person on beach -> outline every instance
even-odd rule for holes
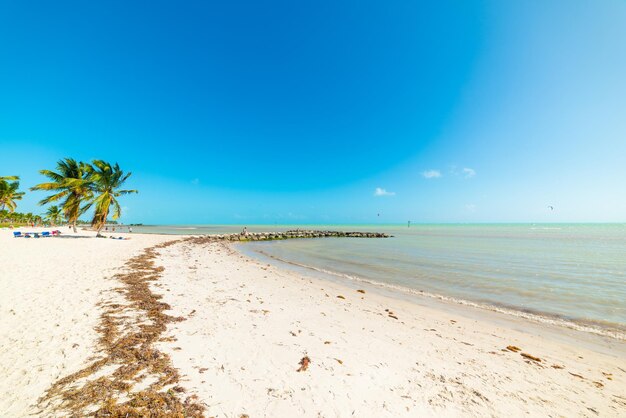
[[[132,227],[129,227],[129,233],[130,233],[134,232],[132,231]]]
[[[245,236],[246,234],[247,236],[247,227],[244,226],[244,227],[241,234]]]

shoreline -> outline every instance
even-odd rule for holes
[[[421,290],[427,296],[483,308],[542,322],[558,323],[562,326],[626,339],[626,307],[621,301],[626,293],[619,254],[623,253],[624,241],[619,227],[602,228],[573,224],[563,228],[565,232],[534,233],[530,224],[508,226],[496,225],[491,229],[471,224],[469,233],[465,228],[418,227],[414,233],[405,228],[340,226],[336,229],[385,232],[396,237],[389,240],[361,241],[327,241],[270,244],[252,243],[250,248],[287,261],[322,270],[327,274],[340,275],[350,280],[363,280],[417,294]],[[233,232],[238,227],[198,225],[195,234],[224,234]],[[271,226],[253,225],[249,229],[258,232],[273,230]],[[279,227],[275,230],[297,229],[294,225]],[[163,227],[170,233],[182,233]],[[552,244],[561,249],[551,251]],[[597,252],[597,257],[587,256]]]
[[[445,304],[450,304],[471,309],[487,311],[540,324],[550,325],[556,328],[564,328],[579,332],[593,334],[597,336],[612,338],[619,341],[626,341],[626,327],[619,324],[597,322],[565,317],[550,313],[530,310],[522,310],[515,306],[503,304],[492,304],[485,302],[480,302],[419,290],[405,286],[382,282],[366,278],[355,276],[283,259],[258,249],[246,249],[244,244],[235,244],[235,248],[239,249],[245,255],[256,259],[267,260],[283,268],[321,278],[340,283],[347,281],[357,285],[365,284],[386,292],[390,295],[395,294],[400,298],[416,298],[415,303],[420,303],[418,299],[427,298],[440,301]]]
[[[281,416],[287,414],[310,416],[345,416],[355,412],[360,416],[429,416],[467,414],[516,415],[523,411],[530,413],[593,416],[598,412],[615,417],[626,409],[626,396],[621,389],[626,381],[626,360],[624,343],[614,340],[603,351],[575,343],[577,331],[570,342],[551,337],[551,327],[536,323],[536,332],[526,332],[527,320],[499,323],[464,315],[460,310],[445,311],[334,282],[304,276],[246,256],[231,246],[207,241],[203,244],[171,246],[160,259],[166,271],[158,287],[175,315],[187,315],[188,321],[174,324],[168,334],[177,341],[174,348],[163,345],[194,395],[207,405],[209,416],[235,416],[245,413],[255,416]],[[296,372],[298,362],[305,356],[311,360],[311,381]],[[369,383],[357,393],[351,388],[363,380]],[[270,393],[280,392],[279,400],[267,398]]]
[[[311,416],[366,416],[517,415],[521,411],[533,414],[594,415],[620,416],[626,409],[626,343],[613,339],[607,343],[600,336],[573,331],[570,336],[554,333],[554,327],[522,319],[513,321],[500,314],[439,302],[435,305],[423,304],[403,298],[395,291],[377,291],[373,285],[326,280],[301,274],[249,257],[236,248],[242,246],[211,241],[208,237],[133,234],[129,241],[59,238],[31,240],[10,245],[10,255],[20,258],[6,265],[12,270],[3,296],[26,314],[14,319],[3,314],[0,369],[11,377],[0,384],[0,393],[7,395],[0,408],[4,414],[50,414],[50,410],[36,408],[36,402],[45,392],[103,356],[102,329],[109,307],[132,322],[122,325],[120,338],[143,324],[137,302],[121,300],[120,275],[132,274],[124,264],[147,251],[154,254],[155,275],[147,277],[149,289],[169,317],[181,319],[169,323],[160,337],[145,347],[163,353],[181,382],[160,386],[167,394],[203,407],[207,416],[282,416],[286,415]],[[36,298],[20,296],[24,280],[44,289],[40,296],[50,300],[47,307]],[[151,386],[149,372],[129,388],[131,394]],[[55,269],[40,275],[39,264],[55,256]],[[92,377],[109,378],[117,369],[105,367]],[[298,363],[308,357],[308,370],[298,372]],[[59,318],[56,327],[45,326],[51,317]],[[17,326],[24,330],[15,337],[10,335]],[[119,396],[115,402],[129,402],[129,396]],[[28,343],[32,340],[46,341],[46,345]],[[589,334],[597,344],[588,345]],[[90,237],[89,233],[81,231],[76,235]],[[63,257],[64,251],[76,257]]]

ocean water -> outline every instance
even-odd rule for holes
[[[423,296],[433,297],[535,319],[549,321],[594,332],[607,333],[621,339],[626,335],[626,224],[477,224],[445,225],[380,226],[369,225],[351,226],[297,226],[301,228],[370,231],[386,232],[395,236],[387,239],[327,238],[245,243],[247,251],[349,280],[365,281]],[[161,226],[157,232],[187,234],[239,232],[242,226],[180,226],[170,230]],[[247,226],[249,231],[274,231],[296,228],[288,225]]]

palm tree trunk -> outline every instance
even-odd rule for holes
[[[100,232],[106,223],[106,222],[108,215],[108,209],[107,211],[103,213],[102,221],[98,223],[97,235],[95,236],[99,237],[103,236],[100,233]]]

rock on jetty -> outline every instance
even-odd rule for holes
[[[342,237],[359,238],[388,238],[393,236],[384,233],[370,232],[355,232],[333,231],[305,230],[289,230],[284,232],[253,232],[230,234],[209,235],[208,237],[218,240],[231,241],[255,241],[280,240],[302,238]]]

